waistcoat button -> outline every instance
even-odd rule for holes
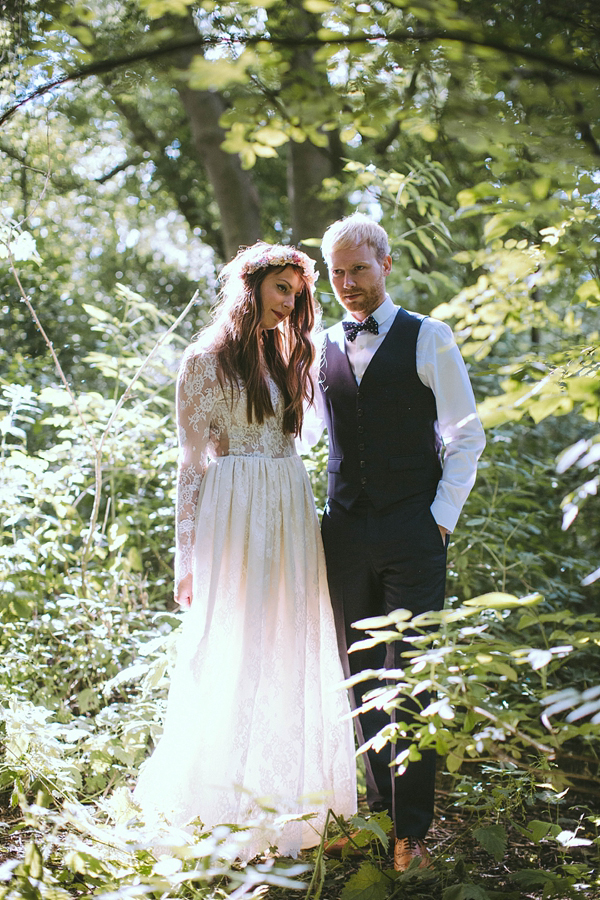
[[[365,460],[361,460],[360,462],[360,466],[361,468],[365,468],[366,466],[366,464]]]
[[[358,432],[362,434],[363,432],[364,434],[364,426],[360,425],[358,427]]]
[[[365,445],[366,444],[362,443],[358,445],[359,452],[360,451],[364,451],[365,447]]]
[[[357,416],[362,417],[364,412],[363,409],[358,409],[357,412]]]
[[[367,479],[366,477],[362,477],[360,480],[362,485],[365,485],[367,483]]]

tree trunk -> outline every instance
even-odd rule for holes
[[[307,238],[321,238],[328,225],[343,214],[343,201],[324,201],[319,197],[324,179],[338,175],[342,168],[341,156],[342,152],[338,134],[334,131],[327,133],[327,144],[320,148],[308,140],[301,143],[291,142],[289,147],[287,180],[291,215],[292,239],[296,244]],[[315,64],[313,48],[300,47],[292,52],[287,76],[283,84],[283,93],[288,86],[297,89],[301,84],[306,96],[317,103],[320,97],[326,97],[332,91],[326,76]],[[302,0],[289,0],[285,26],[293,37],[303,38],[315,32],[320,26],[320,19],[306,10]],[[316,259],[321,259],[318,250],[307,248]],[[302,109],[301,117],[307,113]]]
[[[343,201],[325,202],[317,197],[324,179],[333,176],[339,171],[338,156],[327,148],[319,148],[307,140],[303,143],[290,142],[288,162],[288,194],[291,211],[292,241],[297,244],[307,238],[321,238],[326,228],[343,213]],[[310,248],[305,248],[320,260],[318,252]]]
[[[203,210],[197,201],[197,193],[193,179],[183,173],[179,160],[170,158],[165,151],[167,146],[171,143],[172,137],[167,140],[157,137],[139,111],[135,98],[111,91],[114,104],[127,123],[135,141],[142,150],[149,151],[156,169],[156,174],[174,199],[181,214],[185,217],[190,229],[201,228],[203,233],[203,241],[213,248],[220,258],[224,256],[224,247],[221,232],[216,230],[212,217]],[[111,90],[111,82],[109,78],[103,78],[106,87]]]
[[[225,255],[227,260],[233,257],[241,245],[250,244],[260,238],[260,204],[258,194],[247,171],[243,170],[238,156],[225,151],[220,147],[225,138],[225,132],[218,122],[225,109],[225,104],[217,92],[194,90],[179,86],[178,91],[190,124],[193,142],[211,184],[220,213]],[[191,62],[191,55],[186,66]]]

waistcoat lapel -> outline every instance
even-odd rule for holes
[[[343,328],[340,321],[328,331],[328,336],[329,346],[323,360],[324,374],[325,378],[335,378],[338,383],[343,382],[348,389],[350,386],[355,393],[358,388],[357,383],[346,353],[346,345]],[[327,347],[327,340],[324,345]]]

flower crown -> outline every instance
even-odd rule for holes
[[[222,281],[234,276],[243,277],[253,273],[263,268],[293,265],[299,268],[312,288],[317,280],[317,274],[315,270],[315,262],[305,253],[292,246],[277,244],[273,245],[260,241],[251,246],[240,249],[235,258],[223,268],[219,276]]]

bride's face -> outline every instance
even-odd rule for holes
[[[273,329],[291,314],[294,308],[296,301],[302,293],[304,286],[303,280],[293,267],[289,266],[280,271],[272,271],[268,273],[260,285],[260,296],[262,308],[261,324],[264,329],[268,330]]]

